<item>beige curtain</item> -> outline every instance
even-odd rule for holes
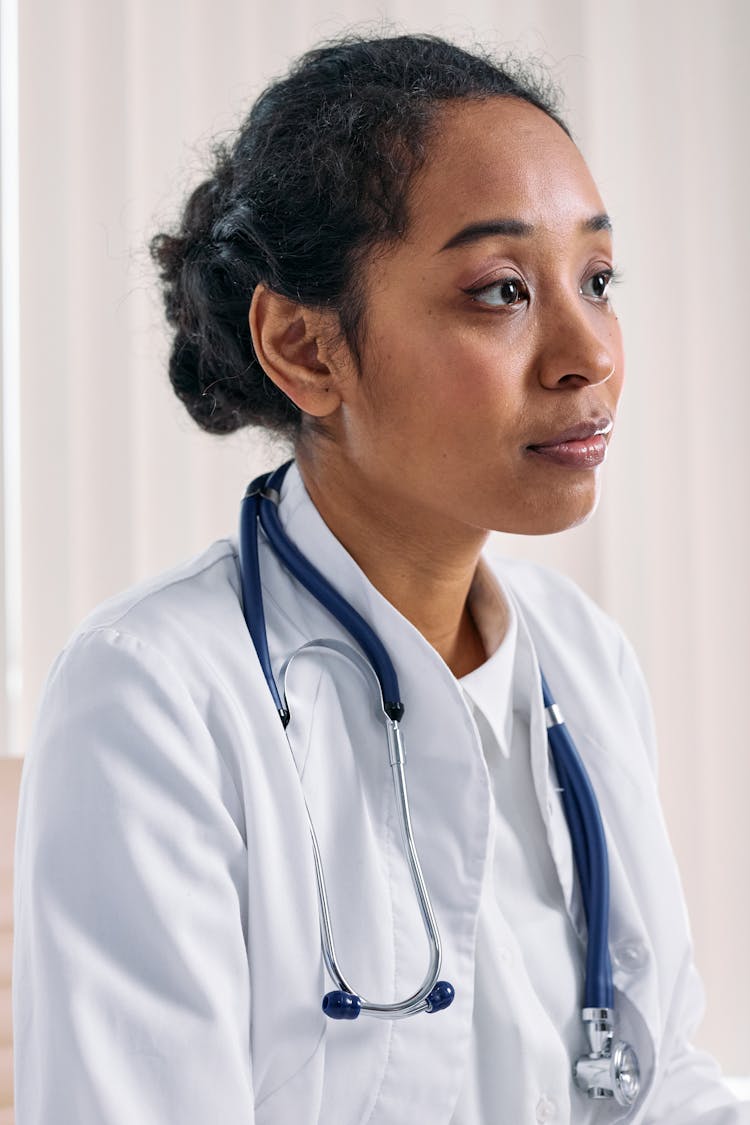
[[[750,7],[744,0],[539,0],[532,2],[403,0],[381,5],[377,22],[365,0],[341,3],[168,0],[38,0],[20,8],[21,377],[20,536],[6,545],[22,562],[21,625],[23,687],[15,712],[15,753],[23,750],[46,669],[75,624],[100,599],[199,550],[235,529],[242,490],[249,477],[281,457],[251,432],[220,440],[200,433],[173,397],[166,376],[166,334],[145,245],[150,235],[174,218],[179,200],[201,175],[209,140],[237,124],[262,86],[308,46],[344,28],[435,31],[461,41],[528,50],[549,63],[567,91],[568,115],[615,221],[617,255],[626,280],[616,295],[628,347],[628,379],[598,512],[582,529],[534,540],[498,537],[497,549],[531,557],[568,572],[623,624],[639,654],[651,687],[661,743],[661,790],[691,909],[699,965],[707,985],[709,1011],[700,1037],[731,1073],[750,1073],[750,1035],[744,1013],[750,999],[747,793],[750,773],[743,699],[750,628],[747,411],[748,173],[746,64]]]

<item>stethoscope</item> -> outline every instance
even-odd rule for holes
[[[362,617],[295,546],[282,529],[277,510],[281,485],[291,461],[257,478],[247,488],[241,507],[239,546],[243,611],[263,672],[285,731],[290,720],[285,677],[298,654],[312,651],[347,658],[373,683],[384,718],[390,763],[404,849],[430,949],[429,966],[421,986],[408,998],[394,1003],[378,1003],[366,999],[348,983],[337,961],[320,850],[308,808],[318,896],[323,959],[336,988],[324,996],[321,1009],[331,1019],[356,1019],[362,1012],[385,1019],[403,1018],[422,1011],[433,1013],[448,1007],[455,996],[452,984],[439,978],[441,963],[441,940],[414,842],[405,777],[405,753],[400,724],[404,711],[395,669],[381,641]],[[577,1085],[593,1099],[615,1099],[621,1106],[632,1106],[640,1090],[639,1064],[633,1047],[622,1041],[615,1041],[612,972],[608,943],[609,905],[609,874],[607,845],[597,799],[584,766],[540,668],[548,741],[561,791],[584,908],[588,931],[583,1014],[590,1050],[575,1062],[573,1072]],[[270,663],[262,595],[258,546],[258,520],[273,551],[290,573],[331,613],[358,644],[361,652],[346,642],[327,638],[309,641],[287,657],[280,671],[281,692],[277,686]]]

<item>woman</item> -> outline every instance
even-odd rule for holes
[[[490,529],[542,535],[579,525],[594,510],[623,380],[622,339],[608,291],[614,275],[610,223],[586,165],[543,86],[433,37],[344,40],[311,52],[261,96],[232,145],[218,148],[215,174],[189,198],[178,233],[153,239],[174,340],[169,372],[176,391],[200,426],[220,434],[254,423],[290,438],[295,460],[272,480],[268,500],[248,499],[241,538],[222,539],[197,558],[100,606],[78,629],[51,669],[24,773],[17,854],[16,1023],[18,1125],[129,1123],[485,1123],[629,1121],[673,1125],[725,1125],[750,1119],[722,1085],[716,1064],[688,1043],[702,1009],[681,890],[657,799],[653,730],[645,686],[632,650],[617,626],[566,578],[535,565],[482,555]],[[382,721],[350,631],[281,562],[265,530],[257,541],[265,628],[260,630],[252,581],[256,504],[288,538],[377,633],[398,675],[413,829],[443,951],[439,988],[402,844]],[[613,1024],[594,1022],[585,962],[591,866],[577,866],[567,822],[573,782],[563,761],[549,756],[542,668],[597,793],[608,849]],[[319,841],[339,962],[351,988],[332,987],[321,950],[315,865],[305,803]],[[320,1004],[361,1006],[355,992],[387,1006],[418,995],[421,1010],[405,1019],[328,1020]],[[617,1041],[628,1043],[612,1076]]]

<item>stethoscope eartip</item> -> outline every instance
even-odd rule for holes
[[[323,998],[322,1009],[328,1018],[339,1020],[354,1020],[360,1015],[361,1003],[359,996],[339,990],[328,992]]]
[[[429,1014],[445,1009],[452,1003],[455,996],[455,991],[453,985],[447,981],[438,981],[428,996],[426,1010]]]

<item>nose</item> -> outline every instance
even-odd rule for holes
[[[573,386],[593,386],[605,383],[614,375],[619,351],[617,344],[619,325],[613,315],[581,303],[586,300],[576,293],[569,301],[556,303],[555,308],[550,310],[544,322],[543,344],[539,358],[539,380],[542,385],[551,389]]]

